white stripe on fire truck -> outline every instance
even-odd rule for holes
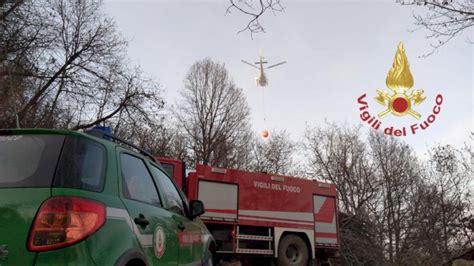
[[[237,218],[237,214],[220,213],[216,212],[210,212],[206,211],[202,216],[203,217],[212,217],[225,218],[229,218],[236,219]]]
[[[308,222],[312,222],[309,224],[313,224],[314,214],[311,212],[291,212],[271,211],[243,210],[239,210],[239,216],[244,216],[242,215],[249,216],[267,218],[283,219],[291,221]]]
[[[328,233],[337,233],[335,221],[331,222],[333,223],[328,223],[316,222],[315,225],[315,232]]]
[[[133,223],[131,218],[126,210],[117,208],[107,207],[106,211],[108,220],[109,219],[122,220],[124,220],[133,232],[134,232],[142,247],[149,247],[153,246],[153,234],[141,234],[139,230],[135,224]]]
[[[292,220],[277,219],[263,218],[254,217],[244,216],[239,216],[240,221],[241,220],[249,220],[262,221],[266,221],[278,223],[293,224],[312,226],[313,226],[313,223],[305,222],[299,222]]]
[[[337,244],[337,238],[328,238],[320,237],[316,237],[316,245],[319,244]]]

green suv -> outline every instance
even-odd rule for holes
[[[112,135],[95,130],[86,133],[64,130],[32,129],[0,130],[0,266],[13,265],[212,265],[212,252],[214,245],[212,237],[198,216],[205,211],[201,201],[192,201],[188,203],[184,195],[153,157],[137,147]]]

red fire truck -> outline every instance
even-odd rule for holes
[[[174,159],[157,158],[166,170],[176,181],[186,194],[189,200],[202,200],[207,210],[201,217],[216,240],[216,255],[222,258],[271,257],[276,258],[278,265],[307,265],[311,258],[317,265],[327,263],[329,258],[337,257],[339,246],[336,189],[335,185],[306,179],[214,167],[198,164],[195,170],[186,175],[184,163]]]

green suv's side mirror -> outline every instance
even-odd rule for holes
[[[201,215],[205,212],[205,208],[203,202],[199,200],[192,200],[190,203],[190,219],[192,220],[197,217]]]

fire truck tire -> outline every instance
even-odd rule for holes
[[[292,234],[288,234],[281,239],[279,244],[278,251],[278,256],[277,265],[282,266],[307,266],[308,262],[309,255],[307,246],[304,240],[300,237],[296,235]]]

